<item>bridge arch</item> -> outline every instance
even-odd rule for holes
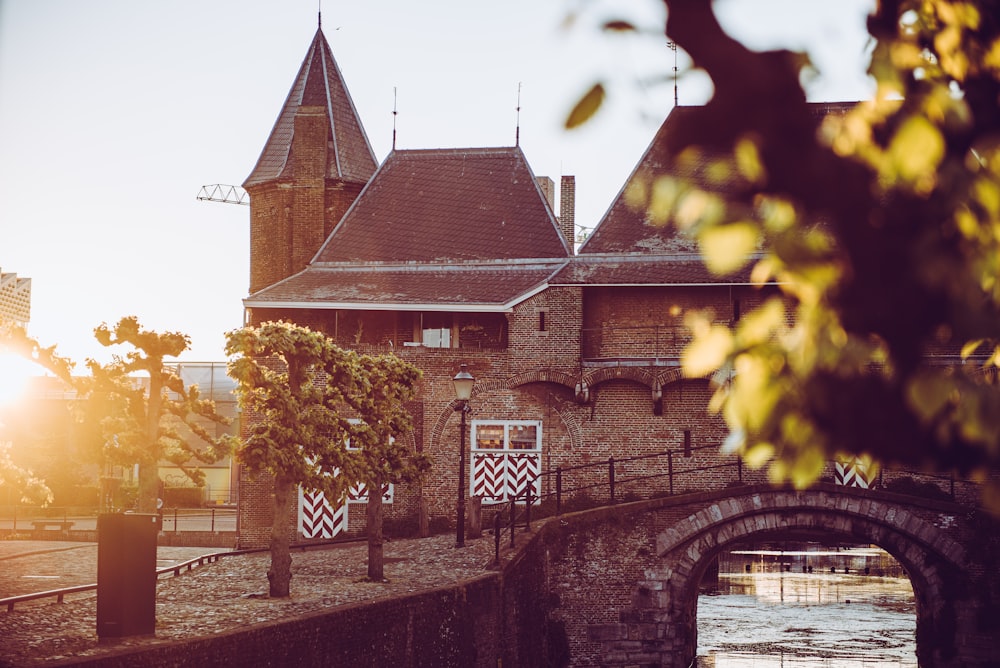
[[[552,591],[558,592],[556,608],[550,613],[566,630],[566,640],[586,665],[688,667],[697,653],[697,604],[701,579],[716,555],[748,539],[799,540],[831,539],[878,545],[894,556],[907,571],[916,600],[918,658],[922,666],[992,665],[995,653],[990,624],[984,625],[995,609],[991,594],[994,576],[984,572],[980,559],[964,547],[976,529],[967,508],[872,490],[854,490],[830,484],[819,484],[808,490],[777,489],[762,485],[656,499],[562,517],[544,541]]]
[[[878,545],[896,558],[907,571],[916,601],[917,627],[917,650],[921,665],[942,665],[958,651],[946,630],[954,625],[955,612],[946,604],[960,582],[966,559],[964,548],[946,533],[918,515],[889,502],[851,497],[829,492],[802,492],[774,491],[732,498],[698,512],[661,533],[657,538],[657,552],[664,567],[659,575],[637,586],[637,592],[658,590],[670,592],[669,601],[660,611],[683,640],[676,649],[684,658],[674,665],[687,665],[697,652],[697,602],[700,582],[710,562],[721,552],[748,538],[787,537],[799,534],[816,535]]]

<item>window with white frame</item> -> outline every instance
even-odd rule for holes
[[[473,420],[471,428],[471,470],[470,495],[481,497],[485,503],[500,503],[515,497],[523,498],[529,485],[533,496],[538,499],[540,492],[539,476],[541,472],[542,426],[541,421],[513,420]]]

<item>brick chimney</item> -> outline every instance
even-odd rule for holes
[[[539,176],[535,178],[538,185],[553,212],[555,212],[555,185],[553,180],[547,176]]]
[[[570,247],[572,253],[575,254],[575,176],[567,176],[565,175],[561,177],[560,191],[560,203],[559,218],[560,228]]]

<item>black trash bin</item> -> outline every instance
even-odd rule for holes
[[[160,528],[158,514],[119,514],[99,514],[97,525],[98,561],[97,633],[100,638],[113,638],[136,635],[150,635],[155,633],[155,604],[157,536]]]

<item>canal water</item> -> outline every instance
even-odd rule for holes
[[[881,549],[866,547],[833,549],[809,545],[788,549],[752,549],[733,551],[720,557],[718,579],[709,576],[703,584],[698,603],[698,668],[916,668],[915,639],[915,606],[912,588],[899,564]]]

